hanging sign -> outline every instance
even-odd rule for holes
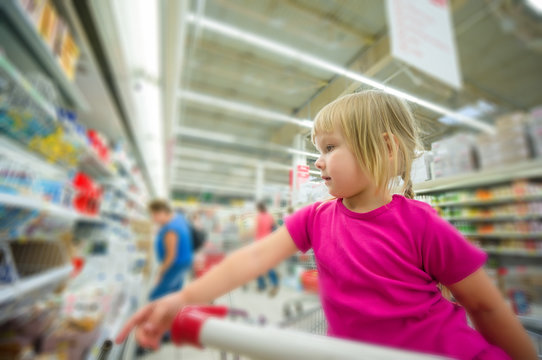
[[[453,31],[449,2],[445,0],[387,0],[387,12],[392,56],[458,89],[462,87],[461,73],[459,68],[457,52]]]

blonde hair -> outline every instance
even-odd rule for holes
[[[376,90],[369,90],[344,96],[335,100],[320,110],[316,117],[312,132],[312,140],[314,144],[317,134],[340,131],[345,138],[348,145],[363,169],[372,177],[378,190],[386,189],[391,191],[399,186],[399,176],[403,181],[401,192],[408,198],[414,197],[411,179],[411,167],[418,150],[422,148],[419,141],[417,125],[410,109],[405,101],[387,93]],[[390,167],[388,159],[390,149],[394,156],[394,162]]]

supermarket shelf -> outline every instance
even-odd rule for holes
[[[49,116],[54,119],[56,116],[54,106],[44,99],[42,95],[32,87],[32,86],[24,77],[11,63],[4,55],[0,53],[0,68],[3,72],[9,76],[10,80],[17,84],[21,88],[26,92],[27,96],[45,112]]]
[[[68,278],[72,270],[72,265],[67,265],[65,266],[47,271],[41,274],[35,275],[17,282],[12,285],[8,285],[0,288],[0,303],[3,303],[7,301],[13,300],[29,292],[40,289],[42,287],[54,284]],[[54,289],[53,287],[49,287],[50,291]]]
[[[135,194],[131,192],[124,187],[123,187],[112,181],[104,184],[110,186],[120,193],[127,199],[131,201],[137,205],[142,209],[146,209],[146,205],[144,201]]]
[[[461,234],[467,237],[480,238],[511,239],[542,239],[542,233],[523,233],[513,232],[509,233],[503,232],[499,232],[497,233],[489,233],[485,234],[477,233],[463,233]]]
[[[31,49],[34,55],[45,69],[65,96],[78,108],[87,111],[89,107],[87,102],[77,87],[68,79],[55,56],[44,41],[22,8],[17,0],[4,0],[0,2],[0,9],[7,17],[20,35]]]
[[[542,252],[536,252],[521,250],[503,250],[493,249],[483,248],[483,250],[489,254],[495,255],[510,256],[532,257],[539,258],[537,257],[542,257]]]
[[[505,215],[487,216],[488,217],[480,216],[464,216],[442,217],[448,221],[461,221],[482,222],[486,222],[509,221],[521,221],[537,219],[542,218],[542,214],[529,214],[522,216],[509,215]]]
[[[107,165],[95,154],[93,150],[86,146],[85,153],[79,163],[79,167],[85,172],[94,178],[105,178],[109,179],[115,176],[115,173],[112,168]]]
[[[459,206],[475,206],[490,205],[507,203],[514,202],[520,202],[531,201],[542,200],[542,194],[533,194],[535,195],[517,196],[509,196],[490,199],[487,200],[473,199],[457,201],[444,202],[431,205],[434,207]]]
[[[0,204],[12,207],[31,209],[33,209],[48,213],[52,215],[64,218],[76,220],[80,215],[73,210],[64,208],[64,207],[36,198],[26,196],[9,194],[4,193],[0,193]]]
[[[12,207],[29,209],[47,213],[51,215],[76,221],[81,221],[100,224],[105,223],[105,219],[101,217],[82,214],[77,213],[75,210],[66,208],[62,206],[45,201],[41,199],[28,196],[0,193],[0,205]]]
[[[418,194],[423,194],[442,191],[487,185],[500,183],[516,179],[538,177],[542,177],[542,160],[532,160],[516,164],[503,166],[488,170],[484,170],[472,173],[427,181],[413,185],[414,191]]]
[[[79,216],[78,214],[77,220],[81,222],[99,224],[106,224],[106,220],[102,217],[98,216],[88,215],[80,214]]]

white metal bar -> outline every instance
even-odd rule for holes
[[[199,339],[202,345],[217,348],[229,352],[235,353],[255,359],[263,360],[290,359],[302,360],[357,359],[388,360],[392,359],[415,360],[444,359],[443,357],[421,354],[348,341],[289,330],[270,327],[257,327],[221,319],[211,318],[205,321],[201,329]]]
[[[60,282],[68,277],[72,270],[72,265],[67,265],[62,267],[50,270],[45,272],[16,282],[12,285],[7,285],[0,288],[0,303],[20,297],[20,296],[44,286]]]
[[[80,216],[73,210],[67,209],[61,206],[48,202],[42,200],[38,198],[34,198],[25,196],[2,193],[0,193],[0,204],[21,208],[34,209],[46,212],[52,215],[60,217],[74,220]]]
[[[312,121],[307,119],[302,119],[258,107],[248,104],[241,103],[229,100],[224,100],[223,98],[215,97],[209,95],[185,90],[181,90],[178,94],[183,100],[187,100],[201,104],[245,114],[253,117],[255,116],[266,119],[272,120],[283,123],[291,123],[306,128],[312,128]]]
[[[416,193],[421,194],[476,186],[494,184],[522,178],[538,177],[542,176],[542,160],[532,160],[513,164],[461,175],[447,177],[440,179],[432,180],[416,184],[413,187]]]

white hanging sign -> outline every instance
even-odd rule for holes
[[[458,89],[462,86],[461,74],[459,68],[456,45],[454,37],[449,4],[448,0],[387,0],[387,13],[392,55],[410,65]]]

